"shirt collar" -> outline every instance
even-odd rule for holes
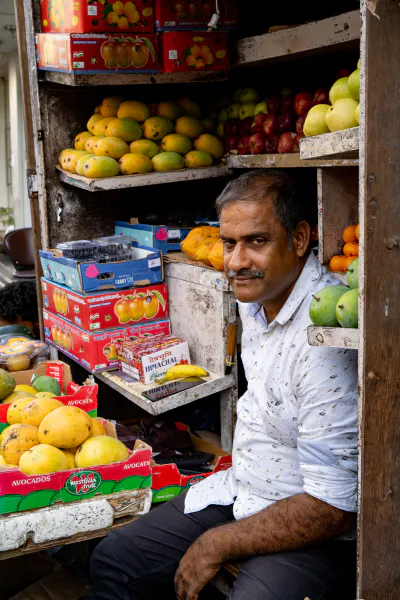
[[[321,276],[322,272],[322,267],[312,250],[306,263],[289,297],[276,317],[273,323],[279,323],[281,326],[287,323],[297,310],[304,299]],[[258,303],[250,303],[248,306],[248,315],[257,319],[261,316],[267,327],[268,327],[265,317],[264,312]]]

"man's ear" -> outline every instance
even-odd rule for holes
[[[301,221],[297,226],[293,234],[292,239],[293,249],[296,253],[299,258],[303,257],[306,253],[308,249],[310,241],[310,225],[305,221]]]

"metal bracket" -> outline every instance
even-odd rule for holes
[[[31,199],[33,195],[38,193],[38,187],[36,170],[32,169],[27,169],[27,179],[28,195]]]

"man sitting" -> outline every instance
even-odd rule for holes
[[[229,598],[233,600],[327,600],[338,589],[341,599],[354,597],[354,590],[343,582],[354,567],[355,551],[354,533],[357,490],[357,357],[356,351],[308,346],[309,305],[313,295],[322,288],[339,282],[326,272],[309,248],[310,226],[307,220],[307,206],[293,181],[286,174],[270,171],[249,172],[230,182],[217,200],[224,251],[225,270],[238,300],[243,327],[242,356],[249,389],[238,402],[232,469],[212,475],[181,495],[102,541],[92,556],[93,593],[96,600],[168,599],[195,600],[225,562],[240,561],[241,566]]]

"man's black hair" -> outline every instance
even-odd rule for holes
[[[29,321],[33,323],[38,322],[38,310],[36,286],[34,281],[23,281],[19,282],[13,282],[0,289],[0,318],[11,323],[17,322],[19,317],[24,321]]]
[[[290,251],[292,247],[292,235],[300,221],[307,221],[311,226],[310,205],[303,199],[301,188],[293,178],[281,171],[260,169],[255,171],[250,171],[229,182],[216,201],[216,209],[219,217],[225,205],[239,201],[253,201],[261,203],[267,198],[273,198],[276,216],[285,230],[287,235]]]

